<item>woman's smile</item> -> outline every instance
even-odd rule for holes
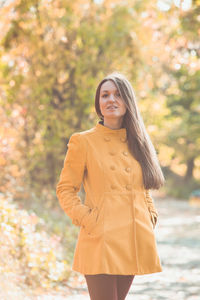
[[[114,110],[118,108],[119,107],[114,106],[110,106],[106,109],[110,110]]]
[[[111,128],[120,128],[122,125],[123,118],[126,112],[126,106],[124,101],[121,97],[119,92],[117,88],[113,82],[109,80],[103,83],[100,90],[100,94],[99,103],[102,116],[103,114],[104,120],[104,125]]]

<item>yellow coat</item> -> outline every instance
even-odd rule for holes
[[[65,158],[64,163],[56,189],[56,193],[60,204],[64,211],[71,219],[73,224],[80,227],[73,260],[72,270],[85,274],[90,274],[107,273],[105,274],[140,275],[162,271],[161,263],[159,257],[154,232],[154,227],[157,221],[158,213],[155,207],[154,202],[148,190],[144,189],[143,183],[142,170],[140,164],[133,157],[129,151],[127,141],[126,128],[114,130],[106,127],[99,121],[94,127],[88,130],[72,134],[68,144],[68,150]],[[78,194],[82,181],[85,192],[85,200],[83,204]]]

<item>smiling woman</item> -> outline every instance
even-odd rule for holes
[[[104,82],[101,87],[99,102],[101,112],[104,117],[104,125],[112,129],[117,129],[121,128],[123,120],[123,117],[126,112],[126,105],[114,83],[110,80]]]
[[[74,225],[81,227],[76,245],[72,269],[83,274],[87,283],[90,296],[92,300],[124,300],[135,275],[141,275],[163,271],[158,254],[155,236],[153,231],[157,223],[158,213],[149,191],[150,188],[158,189],[164,182],[164,178],[156,156],[155,150],[146,131],[138,109],[132,86],[125,76],[119,73],[113,73],[104,78],[97,87],[95,98],[95,105],[96,111],[101,120],[93,127],[87,130],[75,133],[70,137],[67,152],[56,191],[61,207],[71,219]],[[85,200],[83,204],[78,194],[82,181],[85,192]]]

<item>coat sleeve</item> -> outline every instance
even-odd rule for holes
[[[64,211],[71,219],[71,220],[74,225],[81,226],[85,227],[85,222],[87,222],[89,216],[94,215],[93,218],[97,216],[97,212],[95,207],[91,208],[81,203],[80,197],[78,196],[83,178],[86,165],[86,151],[87,153],[85,142],[80,133],[75,133],[71,135],[67,146],[68,148],[64,161],[64,164],[60,176],[59,181],[56,187],[56,194],[59,201],[61,207]]]
[[[157,222],[158,216],[158,212],[155,206],[154,200],[153,199],[150,193],[150,190],[145,190],[146,204],[147,202],[148,209],[150,213],[152,222],[154,227],[155,227],[155,226]]]

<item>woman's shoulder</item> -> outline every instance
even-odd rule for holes
[[[92,128],[82,131],[77,131],[75,132],[70,136],[84,138],[94,135],[96,132],[95,127],[92,127]]]

